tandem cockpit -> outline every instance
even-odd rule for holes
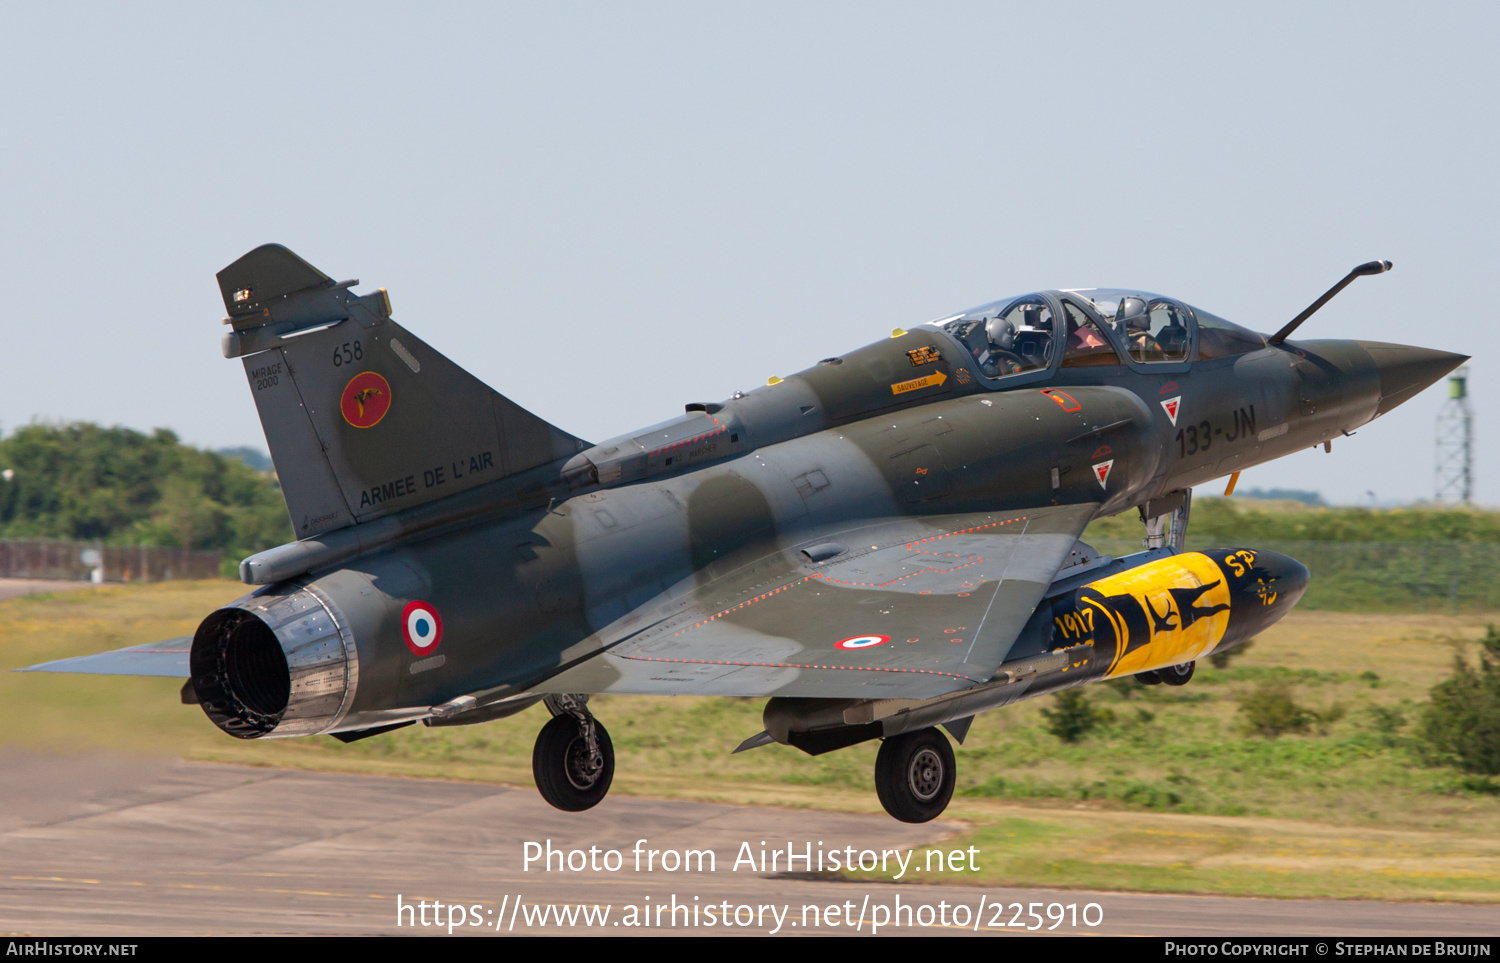
[[[1214,360],[1261,349],[1268,343],[1262,335],[1175,300],[1146,292],[1098,288],[1044,292],[995,301],[929,324],[951,336],[969,353],[982,376],[991,382],[1068,367],[1122,365],[1160,371],[1176,370],[1195,360]]]

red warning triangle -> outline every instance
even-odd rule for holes
[[[1114,459],[1110,459],[1101,463],[1095,464],[1092,467],[1098,481],[1103,489],[1107,487],[1107,480],[1113,464]]]
[[[1173,426],[1175,426],[1179,411],[1181,395],[1159,402],[1167,414]]]

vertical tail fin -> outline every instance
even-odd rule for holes
[[[361,297],[350,290],[357,280],[338,283],[281,245],[267,244],[248,253],[217,274],[232,329],[222,339],[225,357],[242,359],[296,533],[304,538],[415,506],[575,454],[588,444],[513,404],[393,321],[385,289]]]

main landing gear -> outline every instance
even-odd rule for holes
[[[1169,547],[1178,552],[1184,551],[1186,532],[1190,514],[1192,489],[1182,489],[1173,491],[1148,501],[1139,507],[1140,517],[1147,531],[1142,543],[1147,550]]]
[[[1171,686],[1182,686],[1187,684],[1193,676],[1195,669],[1195,661],[1190,661],[1182,664],[1166,667],[1156,670],[1157,674],[1160,678],[1162,683]]]
[[[533,750],[533,772],[537,788],[547,802],[560,810],[572,812],[587,810],[602,801],[611,785],[614,769],[614,756],[611,740],[606,730],[586,709],[587,695],[548,695],[543,701],[552,716],[539,733]]]
[[[1146,530],[1143,545],[1147,550],[1168,547],[1179,552],[1184,551],[1186,530],[1190,516],[1192,489],[1180,489],[1147,501],[1138,508]],[[1143,684],[1181,686],[1187,684],[1194,674],[1195,662],[1190,662],[1135,674],[1135,678]]]
[[[954,791],[956,780],[956,764],[954,754],[946,736],[936,728],[928,728],[884,739],[878,753],[875,768],[875,784],[880,801],[888,813],[902,822],[919,823],[933,820],[945,810]]]
[[[1155,670],[1138,673],[1134,677],[1143,684],[1149,685],[1164,684],[1174,686],[1182,686],[1187,684],[1194,675],[1195,667],[1195,660],[1177,665],[1169,666]]]

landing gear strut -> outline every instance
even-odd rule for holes
[[[1190,488],[1174,491],[1150,500],[1139,507],[1140,516],[1147,532],[1142,544],[1147,550],[1168,547],[1179,552],[1184,550],[1186,532],[1189,518],[1192,492]]]
[[[607,731],[586,709],[587,695],[548,695],[543,701],[553,716],[539,733],[533,750],[533,773],[538,790],[548,803],[563,811],[576,812],[591,808],[603,800],[611,784],[614,770],[613,747]]]
[[[943,812],[951,799],[956,784],[956,765],[953,751],[946,737],[937,728],[928,728],[884,739],[875,764],[875,782],[879,799],[888,813],[902,822],[917,823],[933,820]]]

